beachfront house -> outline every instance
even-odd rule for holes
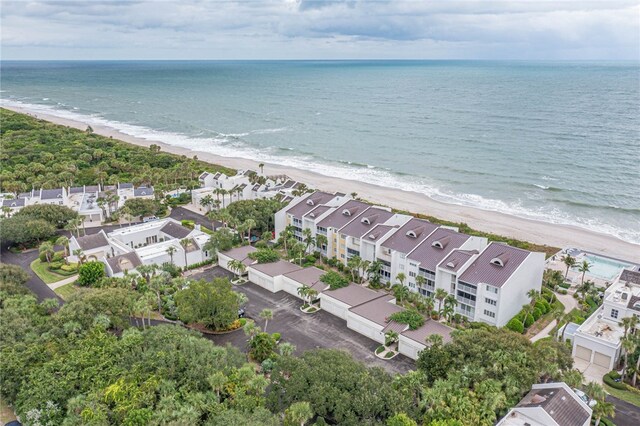
[[[579,326],[573,337],[573,346],[572,353],[576,367],[583,371],[590,371],[592,376],[600,377],[614,368],[623,352],[621,341],[625,331],[621,321],[625,318],[633,316],[640,317],[640,266],[633,266],[622,271],[612,285],[605,290],[603,305],[598,309],[583,323]]]
[[[591,425],[592,408],[564,382],[534,384],[530,392],[498,422],[496,426],[587,426]]]

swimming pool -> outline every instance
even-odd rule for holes
[[[587,260],[591,266],[589,272],[585,275],[611,281],[620,273],[622,269],[633,266],[633,265],[615,260],[602,257],[590,254],[584,254],[582,258],[583,260]],[[580,265],[581,261],[578,262]]]

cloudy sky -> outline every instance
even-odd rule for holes
[[[505,59],[640,59],[640,0],[568,1],[535,0],[531,1],[367,0],[233,0],[77,1],[1,1],[1,59],[328,59],[332,58]]]

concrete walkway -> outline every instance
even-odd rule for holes
[[[578,307],[578,301],[574,298],[572,294],[566,294],[566,295],[555,293],[555,294],[558,299],[565,307],[565,308],[564,312],[567,313],[574,309]]]
[[[75,282],[78,278],[77,274],[57,282],[50,284],[48,284],[48,287],[53,290],[57,289],[58,288],[67,284]]]
[[[549,334],[551,331],[555,326],[557,322],[554,318],[543,330],[542,330],[538,333],[532,337],[530,339],[531,342],[536,342],[536,341],[549,336]]]

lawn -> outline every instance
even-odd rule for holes
[[[604,383],[604,388],[608,393],[617,398],[640,407],[640,393],[636,393],[634,392],[616,389]]]
[[[35,274],[47,284],[51,284],[67,278],[69,276],[64,276],[48,270],[46,262],[42,263],[39,259],[35,259],[30,265]]]
[[[78,292],[80,289],[79,287],[74,285],[74,283],[69,283],[55,289],[54,292],[59,295],[62,299],[67,300],[74,294]]]

